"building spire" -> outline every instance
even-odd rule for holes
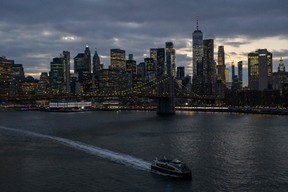
[[[199,24],[198,19],[199,19],[198,16],[196,17],[197,23],[197,32],[199,28]]]

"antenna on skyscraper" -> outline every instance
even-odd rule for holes
[[[197,23],[197,32],[199,27],[198,19],[199,19],[197,15],[196,19]]]

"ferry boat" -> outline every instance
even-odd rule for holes
[[[178,160],[177,159],[171,160],[165,158],[163,159],[159,159],[158,161],[157,157],[151,164],[151,170],[157,172],[170,176],[184,178],[190,178],[192,177],[192,173],[191,171],[185,164]]]

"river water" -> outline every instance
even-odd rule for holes
[[[77,192],[110,191],[162,191],[166,192],[185,191],[288,191],[288,116],[221,113],[177,112],[175,116],[158,117],[155,112],[131,111],[104,111],[68,113],[46,112],[2,112],[0,114],[0,192],[28,192],[73,191]],[[155,174],[150,172],[150,163],[154,157],[180,158],[192,171],[192,180],[183,180]]]

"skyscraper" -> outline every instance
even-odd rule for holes
[[[216,77],[215,78],[216,75],[214,55],[214,40],[212,39],[205,39],[203,42],[203,57],[202,61],[203,71],[203,84],[204,82],[203,93],[205,95],[210,95],[214,94],[214,89]]]
[[[156,65],[156,75],[158,78],[162,78],[165,74],[165,49],[163,48],[151,48],[150,51],[150,58],[153,58]]]
[[[174,46],[172,42],[166,42],[166,61],[167,75],[170,76],[175,77],[176,75],[176,56]]]
[[[133,57],[133,54],[129,54],[129,57],[127,61],[126,62],[126,71],[131,74],[134,75],[136,75],[136,62]]]
[[[286,72],[284,62],[282,58],[281,58],[279,62],[278,71],[279,72]]]
[[[193,58],[193,76],[196,75],[197,75],[197,65],[202,62],[203,52],[203,34],[201,30],[199,30],[198,25],[198,18],[197,21],[197,29],[193,32],[192,36],[193,46],[193,54],[192,52]]]
[[[74,57],[74,73],[78,73],[80,75],[84,73],[91,73],[91,56],[90,51],[88,46],[87,45],[83,53],[78,53],[76,57]]]
[[[90,50],[88,46],[89,45],[87,45],[84,52],[84,62],[85,68],[86,68],[88,73],[91,73],[91,55]]]
[[[241,89],[243,86],[243,61],[239,61],[238,64],[238,78],[240,86]]]
[[[64,64],[63,57],[57,57],[52,59],[54,60],[51,62],[50,63],[50,70],[49,74],[50,80],[50,84],[52,93],[56,94],[63,93],[64,89]]]
[[[9,95],[10,81],[12,70],[12,65],[14,64],[14,60],[9,60],[4,57],[0,57],[0,96],[7,96]]]
[[[99,91],[101,86],[100,83],[101,85],[100,78],[102,69],[103,71],[103,66],[100,62],[100,58],[98,54],[96,48],[94,53],[93,60],[93,71],[92,82],[92,86],[93,92],[97,92]]]
[[[84,62],[85,64],[84,57],[84,53],[78,53],[76,57],[74,57],[74,73],[80,74],[84,72],[84,71],[88,71],[87,67],[86,69]]]
[[[96,49],[95,50],[93,58],[93,74],[95,75],[99,73],[103,68],[103,67],[100,62],[100,58]]]
[[[252,90],[264,90],[270,88],[271,88],[270,85],[269,81],[271,76],[272,76],[272,54],[270,51],[269,53],[267,49],[259,49],[254,52],[249,53],[248,56],[248,87]]]
[[[181,79],[185,77],[185,68],[183,66],[179,66],[178,68],[177,66],[177,78]]]
[[[25,80],[24,69],[22,64],[13,64],[12,66],[12,70],[11,75],[9,79],[10,83],[10,89],[9,93],[14,96],[19,95],[19,91],[21,87],[20,86],[22,81]]]
[[[69,93],[70,91],[70,52],[68,51],[63,51],[64,71],[64,85],[65,91]]]
[[[157,48],[151,48],[150,51],[150,58],[153,58],[155,62],[156,65],[157,59]]]
[[[225,62],[225,57],[224,46],[219,46],[218,49],[218,65],[216,66],[217,70],[217,79],[223,81],[221,82],[225,83],[225,67],[226,69]]]
[[[48,93],[49,81],[49,77],[47,72],[42,72],[40,76],[40,79],[37,86],[36,93],[38,95],[44,95]]]
[[[120,49],[112,49],[110,50],[111,62],[111,68],[117,70],[121,71],[125,71],[126,66],[125,57],[125,51]]]
[[[165,74],[165,49],[163,48],[157,48],[157,56],[156,71],[158,77],[163,77]]]
[[[235,74],[235,66],[233,61],[232,64],[231,68],[232,70],[231,69],[232,73],[232,78],[231,76],[232,82],[235,80],[236,77]]]
[[[156,75],[156,71],[154,59],[152,58],[145,58],[144,61],[145,65],[144,70],[145,68],[145,79],[148,81],[155,80]]]

